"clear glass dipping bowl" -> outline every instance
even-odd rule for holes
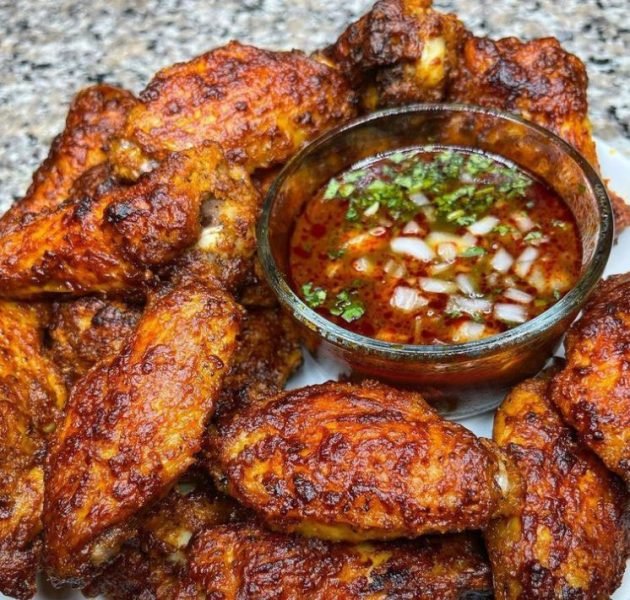
[[[613,219],[611,206],[604,184],[589,163],[568,144],[547,130],[501,111],[465,105],[421,104],[373,113],[329,132],[308,145],[285,166],[268,192],[258,230],[259,255],[268,281],[284,307],[300,325],[308,348],[316,357],[339,360],[351,380],[369,377],[420,390],[446,416],[457,418],[475,415],[497,406],[509,386],[539,371],[555,350],[563,334],[589,296],[604,270],[613,241]],[[536,318],[501,334],[474,342],[449,345],[405,345],[381,341],[353,333],[334,324],[308,307],[291,288],[288,278],[288,250],[294,224],[304,205],[330,179],[360,160],[385,152],[428,144],[474,148],[503,156],[540,177],[565,200],[575,215],[582,239],[583,259],[580,277],[575,287],[557,303]]]

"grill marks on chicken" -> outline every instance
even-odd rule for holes
[[[22,599],[30,598],[35,592],[35,578],[41,547],[39,536],[42,528],[42,510],[44,491],[44,470],[43,463],[47,436],[53,430],[66,398],[65,386],[53,363],[47,358],[42,343],[43,322],[47,317],[45,307],[0,301],[0,593]]]
[[[105,162],[111,137],[119,133],[126,120],[127,114],[137,101],[132,94],[119,88],[107,85],[95,85],[79,92],[70,106],[64,131],[54,139],[48,156],[33,176],[33,181],[23,198],[15,203],[0,220],[0,231],[20,226],[43,212],[52,210],[68,199],[72,187],[78,178],[89,169]]]
[[[460,425],[445,421],[417,395],[373,383],[358,385],[331,383],[287,392],[238,412],[228,422],[219,422],[216,435],[210,439],[210,468],[217,471],[217,479],[228,493],[256,512],[272,528],[327,539],[352,541],[416,536],[481,528],[494,516],[509,511],[518,493],[517,479],[499,451],[488,441],[480,440]]]
[[[167,67],[157,74],[140,96],[141,103],[130,112],[123,132],[112,148],[111,159],[121,177],[134,179],[147,168],[153,158],[161,158],[167,153],[197,146],[208,140],[219,143],[230,160],[241,163],[248,171],[284,162],[306,142],[328,129],[354,116],[354,94],[342,75],[332,68],[309,58],[300,52],[272,52],[232,42],[186,62]]]
[[[613,276],[602,282],[584,311],[582,317],[570,328],[565,342],[567,365],[553,380],[551,398],[567,422],[575,428],[583,441],[596,453],[611,470],[621,476],[630,485],[630,274]]]
[[[116,555],[123,541],[133,535],[133,521],[137,513],[163,496],[192,463],[201,446],[203,434],[234,352],[239,324],[239,309],[228,294],[199,282],[183,279],[175,286],[166,288],[152,295],[134,333],[116,357],[95,367],[73,387],[64,419],[48,454],[45,517],[45,563],[51,579],[57,583],[82,584]]]
[[[580,446],[573,431],[564,423],[549,401],[549,374],[520,384],[510,394],[496,413],[493,438],[515,463],[523,479],[524,500],[519,513],[493,522],[485,535],[492,564],[497,600],[527,600],[549,598],[607,599],[620,584],[628,554],[627,540],[628,524],[624,516],[628,500],[624,487],[586,447]]]

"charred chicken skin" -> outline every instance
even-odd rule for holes
[[[133,520],[137,513],[162,497],[193,462],[200,449],[204,431],[234,352],[239,324],[239,309],[229,295],[202,282],[184,279],[152,295],[136,329],[117,356],[96,366],[73,387],[63,422],[59,428],[48,454],[45,512],[45,564],[51,579],[57,583],[84,584],[90,576],[114,557],[122,542],[133,535]]]
[[[321,600],[374,600],[384,598],[404,598],[454,600],[466,597],[492,598],[491,577],[484,550],[476,537],[466,534],[424,538],[414,541],[363,543],[358,545],[329,542],[270,532],[253,523],[220,526],[206,530],[195,539],[190,552],[188,573],[178,595],[178,600],[219,598],[234,600],[238,598],[286,600],[301,598]]]
[[[552,400],[567,422],[575,428],[582,440],[599,456],[609,469],[622,477],[626,484],[630,483],[630,274],[613,276],[601,283],[594,296],[585,309],[582,316],[570,329],[565,342],[567,362],[566,367],[554,378],[551,395]]]
[[[42,510],[44,491],[44,461],[46,438],[53,429],[66,398],[65,386],[53,363],[46,356],[42,343],[43,321],[46,311],[44,307],[25,305],[0,300],[0,593],[22,599],[30,598],[35,592],[35,578],[41,548]]]
[[[589,600],[607,600],[620,583],[628,556],[626,508],[629,498],[620,480],[608,471],[595,455],[578,443],[575,433],[561,419],[549,400],[549,376],[544,376],[521,383],[513,390],[496,413],[493,438],[514,461],[523,479],[524,499],[521,509],[517,514],[494,521],[485,534],[492,565],[497,600],[529,600],[555,598],[567,598]]]
[[[492,517],[509,511],[518,495],[518,485],[510,466],[491,442],[478,439],[462,426],[444,420],[416,394],[398,391],[376,383],[354,385],[330,383],[280,394],[264,403],[256,403],[217,426],[217,431],[210,441],[210,468],[216,471],[217,479],[229,494],[256,512],[272,528],[326,539],[355,541],[419,536],[424,534],[451,532],[484,527]]]

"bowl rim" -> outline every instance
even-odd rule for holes
[[[330,343],[351,350],[359,349],[365,354],[405,361],[428,362],[437,361],[450,362],[466,358],[474,359],[529,342],[577,312],[584,304],[600,279],[607,264],[613,241],[614,229],[614,218],[612,206],[607,190],[600,176],[582,154],[567,142],[548,129],[506,111],[459,103],[417,103],[378,111],[354,119],[323,134],[305,146],[286,163],[267,192],[257,228],[258,253],[267,281],[280,301],[298,321]],[[403,344],[384,341],[352,332],[328,320],[305,304],[282,275],[273,256],[269,242],[269,226],[274,202],[283,183],[296,169],[307,155],[352,129],[374,122],[402,115],[420,112],[465,112],[491,116],[524,126],[541,134],[573,159],[585,176],[597,202],[600,226],[592,258],[584,273],[567,294],[547,310],[527,322],[501,333],[480,340],[456,344]]]

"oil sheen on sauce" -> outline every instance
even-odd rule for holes
[[[464,149],[424,147],[387,154],[364,161],[331,180],[307,203],[294,228],[289,249],[292,285],[303,301],[327,319],[351,331],[380,340],[404,344],[448,344],[468,342],[495,335],[530,320],[548,309],[573,287],[581,270],[581,244],[574,216],[564,201],[549,187],[502,158]]]

